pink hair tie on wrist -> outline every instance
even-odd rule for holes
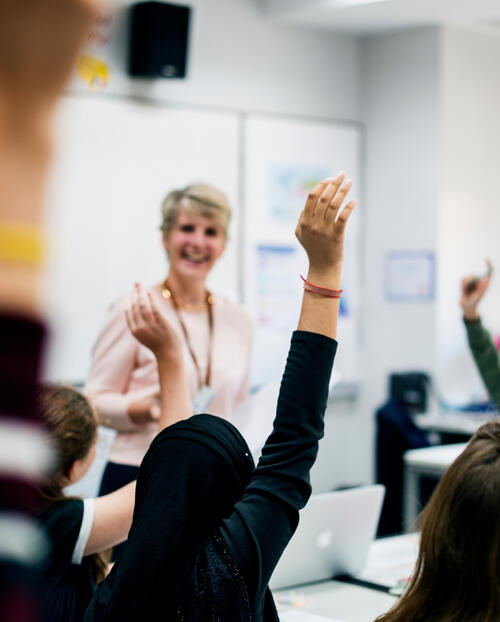
[[[319,294],[326,297],[335,298],[340,298],[344,290],[338,290],[323,288],[316,286],[308,281],[300,274],[300,277],[304,283],[304,290]]]

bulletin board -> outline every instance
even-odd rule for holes
[[[234,210],[226,251],[210,275],[209,287],[218,294],[243,303],[254,317],[256,330],[251,385],[255,388],[281,375],[292,329],[296,328],[301,291],[300,273],[306,272],[306,256],[294,238],[295,225],[309,188],[315,181],[343,169],[355,182],[355,196],[361,198],[360,131],[356,125],[312,122],[280,117],[250,116],[234,112],[150,104],[126,99],[78,96],[65,98],[60,111],[56,157],[51,179],[47,225],[49,248],[44,294],[51,335],[45,373],[51,379],[83,383],[89,371],[92,349],[114,299],[130,292],[135,281],[150,285],[160,282],[167,274],[167,264],[159,230],[161,201],[169,190],[194,182],[212,183],[226,192]],[[360,223],[361,205],[350,222],[343,281],[344,294],[339,327],[339,349],[336,365],[336,377],[348,381],[358,378]]]
[[[342,170],[354,181],[350,198],[361,198],[361,131],[358,125],[280,118],[255,115],[246,117],[243,132],[244,174],[243,178],[244,214],[242,225],[245,234],[243,241],[244,250],[243,273],[245,302],[255,319],[254,365],[253,383],[257,386],[275,380],[282,372],[288,349],[291,332],[297,327],[302,289],[301,275],[307,275],[307,257],[294,235],[295,227],[309,191],[319,181]],[[342,282],[343,295],[341,302],[338,332],[339,348],[335,364],[336,380],[354,384],[359,380],[360,300],[360,270],[361,248],[360,240],[362,203],[354,213],[349,222]]]
[[[161,202],[168,191],[196,181],[211,183],[225,191],[234,209],[225,255],[211,273],[209,285],[213,290],[234,300],[239,299],[238,288],[239,284],[237,250],[240,135],[240,119],[236,114],[167,106],[149,105],[131,100],[81,96],[65,99],[60,112],[56,161],[52,173],[47,227],[49,242],[45,303],[51,328],[46,374],[49,378],[71,382],[83,382],[88,374],[92,348],[105,320],[110,305],[117,297],[130,292],[135,280],[151,286],[166,277],[167,265],[159,231]]]

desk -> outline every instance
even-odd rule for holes
[[[390,609],[396,600],[395,596],[383,592],[338,581],[332,580],[294,588],[274,591],[273,594],[280,616],[285,613],[296,611],[295,615],[290,618],[290,622],[300,622],[299,612],[306,614],[311,614],[345,622],[372,622],[379,615]],[[283,603],[289,601],[291,598],[304,599],[304,604],[299,608]],[[285,614],[282,619],[286,622],[287,618]],[[304,621],[308,617],[304,615]]]
[[[406,531],[412,531],[414,528],[414,522],[420,510],[419,483],[420,476],[425,475],[430,475],[439,479],[446,469],[465,448],[466,443],[455,443],[457,444],[442,445],[406,451],[403,457],[404,468],[403,506],[404,512],[404,523]]]
[[[448,434],[461,435],[467,437],[471,437],[483,423],[499,417],[497,411],[483,412],[453,411],[444,411],[442,412],[430,412],[415,416],[415,423],[421,428],[428,431],[443,434]]]
[[[290,622],[309,622],[306,615],[302,618],[299,614],[311,614],[345,622],[372,622],[379,615],[390,609],[398,598],[387,592],[333,580],[288,589],[274,590],[273,595],[283,622],[288,622],[287,615],[291,615]],[[419,534],[412,533],[376,539],[371,543],[364,570],[353,577],[354,580],[368,582],[386,589],[399,587],[400,579],[411,576],[418,555],[419,543]],[[304,603],[299,607],[293,607],[283,603],[295,599]],[[310,622],[316,622],[313,617]],[[297,615],[292,616],[294,610]]]

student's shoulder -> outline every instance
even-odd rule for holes
[[[77,540],[80,530],[83,518],[84,510],[84,504],[82,499],[62,499],[54,502],[40,514],[40,522],[51,542],[53,547],[62,547],[70,546]]]
[[[40,520],[47,526],[55,526],[66,523],[69,521],[81,521],[84,507],[83,500],[78,498],[65,498],[53,502],[40,513]]]

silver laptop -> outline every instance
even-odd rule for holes
[[[278,563],[270,581],[270,587],[274,590],[306,583],[330,579],[339,575],[352,575],[360,572],[365,564],[370,544],[374,540],[381,512],[386,487],[378,484],[312,495],[307,505],[300,513],[299,525]]]

